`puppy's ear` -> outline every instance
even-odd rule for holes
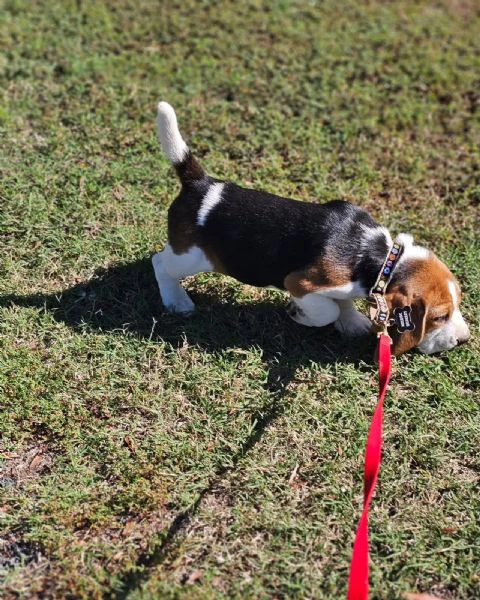
[[[426,306],[424,300],[420,298],[415,299],[410,302],[407,297],[402,294],[394,293],[389,303],[391,314],[392,316],[394,308],[400,308],[407,306],[411,306],[411,312],[410,317],[415,329],[411,331],[405,331],[399,334],[396,323],[388,329],[389,334],[392,339],[392,354],[397,356],[419,345],[425,335],[426,317]]]

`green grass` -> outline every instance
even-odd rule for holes
[[[361,503],[363,448],[375,397],[374,340],[351,344],[331,331],[302,328],[287,319],[283,294],[250,288],[218,275],[202,275],[187,282],[199,312],[187,321],[163,313],[148,257],[166,240],[166,212],[179,186],[155,139],[154,117],[157,100],[166,99],[176,107],[183,131],[210,174],[312,202],[345,197],[366,208],[393,232],[410,231],[448,263],[464,287],[464,311],[472,327],[472,342],[445,355],[427,356],[414,352],[395,361],[394,376],[386,404],[384,462],[371,516],[372,599],[395,599],[405,591],[427,591],[447,599],[478,599],[480,586],[479,329],[480,69],[480,12],[475,1],[335,2],[265,2],[35,1],[0,1],[0,395],[2,408],[0,454],[1,592],[5,598],[197,598],[344,598],[350,552]]]

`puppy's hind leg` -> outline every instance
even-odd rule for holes
[[[164,250],[156,254],[152,258],[152,262],[161,297],[166,310],[185,315],[191,314],[195,310],[195,305],[184,289],[180,284],[179,280],[198,273],[203,272],[213,271],[213,266],[201,248],[197,246],[192,246],[185,253],[179,254],[175,254],[169,243]]]

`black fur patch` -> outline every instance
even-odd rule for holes
[[[183,161],[174,165],[178,175],[183,184],[187,184],[192,181],[196,180],[200,180],[206,176],[203,169],[197,160],[189,150],[187,155]]]
[[[258,191],[243,188],[231,183],[226,183],[222,195],[222,200],[209,213],[205,225],[199,228],[199,236],[217,255],[229,274],[242,282],[256,286],[274,286],[283,290],[285,277],[290,273],[313,264],[327,252],[342,264],[346,265],[352,274],[352,281],[357,280],[368,290],[375,280],[388,250],[387,241],[383,233],[375,237],[368,254],[359,254],[362,238],[366,234],[364,230],[378,227],[375,221],[364,211],[348,202],[337,200],[322,204],[301,202]],[[200,206],[198,197],[195,192],[190,199],[196,207]]]

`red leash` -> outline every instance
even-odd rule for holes
[[[369,570],[368,515],[371,501],[375,488],[381,463],[383,403],[391,372],[391,338],[383,332],[379,337],[378,349],[379,371],[379,389],[378,402],[372,420],[367,441],[364,474],[364,506],[357,530],[354,543],[350,570],[348,596],[348,600],[367,600],[369,588],[368,574]]]

